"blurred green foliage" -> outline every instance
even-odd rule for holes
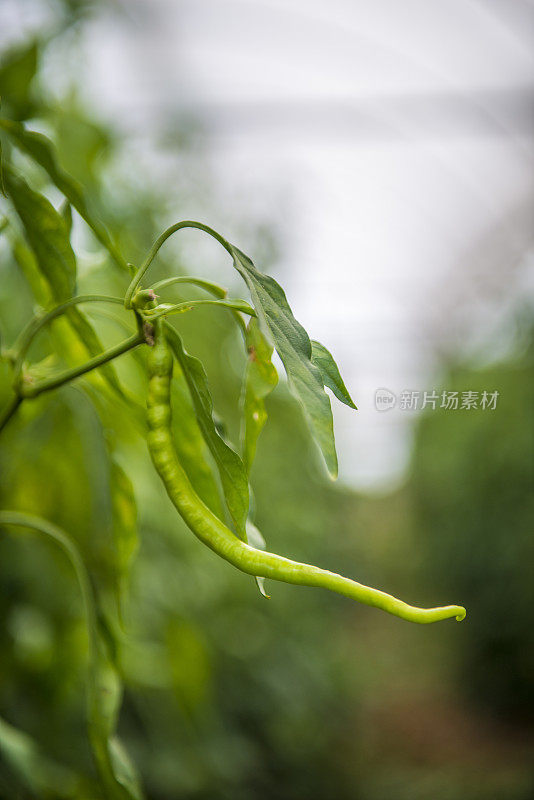
[[[147,798],[334,800],[527,800],[532,797],[534,629],[532,526],[533,346],[520,348],[508,361],[481,369],[449,365],[441,381],[446,389],[499,389],[500,399],[496,412],[429,413],[417,427],[411,474],[404,488],[381,498],[361,496],[328,482],[295,403],[282,382],[266,400],[269,420],[260,438],[252,476],[257,522],[273,550],[343,572],[423,604],[453,598],[467,605],[469,617],[463,625],[411,626],[323,592],[280,585],[266,586],[273,599],[264,601],[250,581],[199,545],[176,515],[148,460],[141,412],[130,412],[96,376],[24,404],[0,438],[0,506],[38,514],[65,528],[75,540],[89,568],[102,612],[99,626],[126,687],[118,731],[143,778]],[[0,543],[0,798],[99,798],[85,727],[84,688],[87,648],[82,606],[71,568],[55,545],[29,534],[1,532]],[[122,253],[135,264],[162,228],[169,201],[119,165],[124,142],[72,92],[54,102],[42,82],[39,57],[72,25],[80,25],[91,4],[60,3],[54,35],[4,53],[0,74],[1,114],[48,131],[59,150],[61,165],[79,180]],[[239,402],[244,354],[229,314],[200,309],[178,323],[188,349],[205,363],[217,410],[235,444],[239,436]],[[40,300],[32,289],[24,240],[12,215],[0,236],[0,329],[2,349],[8,349]],[[78,253],[78,291],[123,294],[128,282],[74,214],[72,237]],[[86,311],[106,347],[119,339],[131,324],[120,309]],[[142,406],[146,387],[141,352],[115,362],[121,381]],[[61,206],[45,174],[11,151],[32,184]],[[159,256],[160,277],[185,271],[176,245]],[[31,348],[35,363],[57,349],[53,325]],[[9,399],[10,369],[0,360],[0,409]],[[175,413],[176,433],[185,452],[199,431],[181,429]],[[176,381],[174,407],[189,402]],[[208,471],[197,479],[210,492]]]
[[[532,577],[534,558],[534,413],[534,336],[531,330],[525,347],[506,363],[475,371],[457,366],[448,373],[447,386],[452,391],[467,387],[482,394],[485,389],[498,389],[500,395],[497,407],[492,413],[428,415],[420,425],[417,436],[412,480],[417,530],[433,530],[433,537],[422,546],[427,575],[438,586],[464,599],[470,610],[469,632],[459,632],[462,653],[461,674],[471,695],[493,710],[514,718],[532,721],[534,712],[534,581]]]

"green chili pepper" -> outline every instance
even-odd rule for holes
[[[147,405],[148,415],[148,445],[153,463],[165,486],[171,501],[196,537],[223,558],[245,573],[288,583],[309,586],[323,587],[368,605],[376,607],[401,618],[418,623],[429,623],[453,617],[460,621],[466,616],[465,608],[456,605],[427,609],[412,606],[386,593],[366,586],[332,572],[294,561],[272,553],[255,549],[238,538],[213,513],[197,495],[178,459],[171,431],[171,403],[170,398],[173,358],[165,336],[165,323],[160,317],[152,321],[154,332],[154,343],[148,356],[149,388]]]

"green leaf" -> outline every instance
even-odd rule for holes
[[[91,193],[91,187],[98,190],[100,177],[106,170],[108,156],[111,150],[113,140],[112,135],[106,126],[95,120],[95,116],[90,110],[86,113],[74,92],[62,98],[61,106],[54,107],[54,140],[56,152],[61,153],[62,168]]]
[[[234,265],[245,281],[249,289],[261,323],[269,334],[284,365],[290,386],[302,404],[308,423],[324,457],[328,470],[334,479],[337,475],[338,468],[333,429],[333,421],[330,401],[324,390],[323,380],[320,371],[311,361],[312,351],[310,340],[305,330],[294,317],[283,290],[273,278],[258,271],[251,260],[237,248],[232,245],[228,245],[234,261]]]
[[[60,528],[43,519],[13,511],[0,511],[0,526],[28,528],[43,534],[56,542],[64,552],[74,569],[81,593],[89,642],[89,660],[87,674],[87,727],[95,762],[98,768],[99,776],[111,800],[141,800],[141,794],[132,791],[124,784],[122,775],[116,774],[114,762],[111,751],[110,739],[114,736],[118,712],[122,697],[122,689],[120,679],[116,670],[107,656],[106,648],[101,638],[98,623],[98,611],[91,580],[79,551],[73,540]]]
[[[266,543],[264,537],[249,517],[246,524],[246,530],[248,543],[253,547],[260,550],[266,550]],[[256,583],[260,592],[266,599],[270,599],[270,595],[268,595],[265,589],[265,578],[260,576],[255,576]]]
[[[132,483],[122,468],[112,456],[110,462],[110,485],[114,526],[115,547],[117,554],[118,571],[121,576],[127,575],[139,545],[137,526],[137,513],[134,493]]]
[[[132,761],[118,737],[112,736],[109,741],[109,748],[114,774],[117,781],[127,791],[127,796],[135,800],[143,800],[143,794],[141,786],[140,778]]]
[[[12,238],[11,245],[13,258],[23,274],[31,290],[36,301],[41,307],[45,307],[51,304],[52,300],[50,289],[44,277],[41,273],[34,255],[32,251],[21,237]]]
[[[12,117],[23,119],[31,115],[35,109],[31,97],[31,85],[37,71],[38,48],[35,41],[27,45],[13,49],[4,54],[0,66],[0,98]]]
[[[4,181],[10,198],[23,226],[27,240],[36,258],[40,270],[50,287],[54,299],[60,302],[72,296],[75,288],[76,276],[76,259],[69,240],[69,232],[64,220],[45,197],[31,189],[24,179],[14,173],[11,169],[4,168]]]
[[[168,660],[174,693],[183,713],[192,721],[201,709],[205,709],[210,696],[212,670],[210,661],[209,652],[200,629],[191,623],[172,616],[167,624],[165,637]]]
[[[118,674],[111,662],[107,657],[101,643],[99,641],[96,665],[93,669],[92,678],[94,682],[89,723],[91,736],[99,743],[105,742],[107,747],[107,741],[114,732],[122,699],[122,688]],[[98,638],[100,634],[97,627],[92,635]]]
[[[74,796],[76,788],[76,779],[73,773],[65,767],[56,763],[43,754],[37,742],[25,732],[19,730],[0,718],[0,754],[5,762],[14,770],[31,791],[49,797],[65,798]]]
[[[105,227],[96,217],[90,209],[81,187],[70,175],[61,168],[57,162],[53,144],[44,135],[29,131],[21,124],[4,118],[0,118],[0,126],[9,136],[11,140],[17,147],[28,155],[44,169],[54,184],[65,196],[91,229],[99,242],[104,246],[118,266],[124,270],[128,270],[128,265],[112,241]]]
[[[204,438],[200,428],[193,404],[187,380],[180,364],[175,362],[172,387],[173,429],[174,442],[180,462],[184,468],[196,492],[206,504],[219,518],[223,518],[224,512],[219,490],[219,486],[209,462],[210,455]],[[214,415],[212,415],[216,428],[217,422]]]
[[[37,299],[43,304],[48,304],[48,293],[43,283],[47,286],[52,300],[61,302],[73,296],[76,279],[76,258],[70,243],[70,230],[65,219],[44,196],[30,188],[26,181],[11,170],[5,169],[6,187],[23,227],[31,252],[21,242],[14,245],[14,255],[28,279]],[[86,315],[79,308],[71,308],[67,313],[68,320],[88,354],[93,357],[105,349]],[[125,399],[113,365],[107,364],[101,368],[101,373],[110,388],[121,397]],[[62,348],[74,359],[80,355],[67,337],[63,337]]]
[[[258,438],[267,420],[267,413],[265,409],[265,398],[273,391],[278,381],[278,376],[271,360],[273,348],[262,333],[256,319],[251,318],[246,329],[246,343],[248,358],[244,384],[243,399],[243,427],[242,440],[243,460],[248,475],[255,455]]]
[[[311,360],[318,368],[322,377],[324,386],[328,387],[341,402],[353,409],[357,409],[340,375],[338,367],[331,354],[323,345],[316,341],[311,340],[312,352]]]
[[[118,605],[122,614],[132,564],[139,546],[139,540],[137,524],[137,510],[132,483],[110,452],[110,486],[112,509],[113,531],[116,556]]]
[[[73,308],[68,310],[67,317],[90,356],[96,356],[104,350],[104,347],[87,316],[78,308]],[[114,366],[110,363],[101,366],[99,369],[100,374],[106,380],[109,387],[123,400],[130,404],[130,401],[123,391],[117,376]]]
[[[91,668],[88,711],[88,731],[94,757],[98,766],[100,777],[106,789],[106,795],[113,800],[142,800],[143,797],[139,779],[131,762],[115,734],[118,714],[122,700],[122,687],[118,673],[105,654],[104,646],[99,644],[96,664]],[[94,636],[99,635],[95,630]]]
[[[72,209],[70,203],[66,199],[62,204],[60,209],[60,213],[65,222],[69,237],[69,239],[72,231],[72,222],[73,224],[72,215]]]
[[[170,345],[186,379],[200,429],[218,468],[227,506],[239,536],[245,540],[246,535],[245,527],[249,504],[248,477],[241,458],[219,435],[213,417],[213,404],[204,367],[200,361],[186,352],[179,333],[167,323],[164,328]]]

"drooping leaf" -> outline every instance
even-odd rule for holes
[[[99,608],[99,630],[114,664],[119,664],[122,640],[120,629],[124,629],[127,616],[130,573],[139,544],[136,501],[132,483],[121,465],[126,457],[120,449],[120,436],[116,431],[117,405],[95,385],[86,382],[71,386],[63,401],[70,409],[73,427],[79,434],[82,449],[81,454],[85,467],[87,494],[94,499],[91,504],[91,526],[80,545],[85,562],[90,570]],[[127,427],[132,434],[135,427],[131,421]],[[131,420],[130,411],[127,416]]]
[[[341,377],[338,367],[331,354],[323,345],[316,341],[311,340],[312,350],[311,360],[318,368],[322,377],[324,386],[328,387],[341,402],[353,409],[357,409]]]
[[[115,800],[142,800],[143,796],[139,779],[131,762],[115,734],[118,714],[122,700],[122,687],[118,673],[107,657],[103,645],[99,643],[96,660],[89,675],[88,731],[94,757],[99,769],[101,779],[106,789],[106,795]],[[93,635],[98,636],[97,632]]]
[[[204,367],[200,361],[186,352],[181,338],[175,329],[166,323],[165,329],[170,345],[186,379],[202,434],[218,468],[227,506],[239,536],[245,538],[245,527],[249,504],[248,477],[241,458],[219,435],[213,417],[213,404]]]
[[[112,510],[113,533],[115,546],[118,586],[117,584],[119,608],[122,612],[127,591],[131,567],[139,546],[139,540],[137,524],[137,510],[132,483],[115,458],[110,453],[110,486]]]
[[[0,132],[0,193],[5,197],[7,197],[7,192],[5,184],[4,173],[4,167],[6,159],[6,144],[3,139],[4,138]],[[3,224],[2,229],[3,230],[5,226]],[[1,97],[0,100],[1,103]]]
[[[32,42],[21,47],[14,48],[3,54],[0,65],[0,96],[4,109],[15,119],[25,119],[33,113],[35,106],[31,96],[31,85],[37,71],[38,47],[36,42]]]
[[[31,252],[20,242],[15,245],[14,254],[29,280],[38,300],[45,305],[51,301],[62,302],[73,295],[76,281],[76,258],[70,243],[70,230],[64,218],[45,197],[32,189],[23,178],[17,175],[10,169],[5,169],[5,178],[7,190],[22,224]],[[85,356],[85,351],[92,357],[103,351],[103,346],[87,317],[79,308],[68,309],[66,317],[83,346],[82,352],[71,352],[76,349],[68,337],[63,337],[62,348],[70,350],[73,358]],[[100,370],[111,389],[124,399],[123,392],[112,364],[105,364]]]
[[[111,662],[106,656],[105,651],[99,641],[96,664],[93,669],[92,679],[94,683],[89,723],[91,737],[98,742],[107,742],[115,730],[119,711],[122,699],[122,688],[118,674]],[[98,626],[92,635],[99,638]]]
[[[90,356],[94,356],[103,351],[104,347],[87,316],[81,309],[76,307],[69,310],[67,316],[70,323],[76,332]],[[107,382],[108,386],[123,400],[129,401],[120,384],[114,366],[110,363],[101,366],[99,370],[101,374]]]
[[[116,736],[112,736],[109,741],[109,751],[116,781],[127,791],[126,800],[130,798],[133,800],[143,800],[143,792],[141,786],[140,778],[134,764],[122,743]]]
[[[266,550],[266,543],[264,537],[249,517],[246,524],[247,539],[249,544],[259,550]],[[261,576],[255,576],[256,583],[260,592],[265,598],[270,599],[270,598],[265,589],[265,578]]]
[[[235,267],[247,284],[260,321],[270,336],[285,368],[290,386],[300,401],[313,434],[322,452],[331,477],[336,477],[338,468],[333,429],[333,421],[330,401],[324,390],[323,380],[319,370],[311,360],[312,353],[311,342],[305,330],[294,317],[283,290],[273,278],[258,271],[251,260],[236,247],[229,245]]]
[[[243,391],[243,425],[242,440],[243,460],[248,475],[255,455],[258,438],[267,418],[265,407],[265,399],[275,387],[278,381],[278,376],[271,360],[273,348],[262,333],[256,319],[251,317],[246,330],[246,343],[248,358]]]
[[[63,98],[60,108],[55,108],[54,119],[54,140],[56,152],[61,154],[61,164],[64,170],[86,190],[97,189],[102,171],[106,169],[107,155],[110,153],[113,141],[113,135],[110,129],[99,121],[95,120],[94,114],[85,111],[79,102],[74,92]]]
[[[43,168],[56,186],[65,196],[92,230],[96,238],[107,250],[115,262],[121,269],[128,270],[128,265],[112,241],[105,227],[92,212],[81,188],[77,181],[61,168],[57,162],[53,144],[44,135],[29,131],[21,124],[8,119],[0,118],[0,128],[6,132],[15,146],[27,154]]]
[[[76,777],[68,768],[53,761],[43,753],[37,742],[29,735],[11,725],[4,720],[0,718],[0,754],[2,758],[17,774],[27,788],[41,796],[63,798],[72,797],[76,789]]]
[[[68,200],[65,200],[62,204],[60,209],[60,213],[66,225],[67,231],[70,238],[72,230],[72,222],[73,224],[72,215],[72,209],[70,204]]]
[[[76,259],[70,243],[67,225],[62,217],[45,197],[31,189],[24,179],[16,174],[9,168],[5,168],[4,173],[5,184],[10,198],[23,226],[27,240],[36,258],[40,270],[50,287],[54,300],[60,302],[72,296],[76,281]]]
[[[12,238],[11,245],[13,258],[23,274],[37,303],[43,308],[52,303],[52,297],[50,288],[40,271],[34,254],[21,237]]]
[[[53,305],[56,299],[45,273],[40,269],[40,265],[33,250],[29,248],[21,237],[12,238],[12,249],[13,257],[23,273],[38,304],[44,308]],[[72,311],[79,311],[79,309],[69,309],[69,313],[55,320],[51,330],[56,352],[65,357],[68,363],[77,363],[87,357],[88,348],[83,345],[73,326],[73,319],[80,319],[82,314],[73,314]],[[94,348],[94,338],[91,344]],[[83,326],[83,321],[79,327]]]
[[[119,573],[124,576],[129,572],[131,562],[138,548],[137,515],[136,506],[132,483],[122,468],[115,459],[111,457],[110,468],[110,487],[115,531],[114,535]]]
[[[111,742],[114,737],[118,713],[122,698],[122,688],[119,676],[108,656],[106,648],[99,631],[98,618],[99,614],[91,581],[83,560],[75,543],[63,530],[43,519],[13,511],[0,511],[0,526],[31,529],[43,534],[56,542],[64,552],[74,569],[82,597],[84,614],[89,643],[89,661],[87,671],[87,728],[94,759],[107,796],[112,800],[142,800],[141,790],[135,790],[135,783],[125,783],[123,773],[116,773],[116,761],[112,755],[112,747]]]
[[[172,387],[173,431],[174,441],[180,462],[184,468],[195,490],[199,496],[214,513],[221,519],[224,514],[218,484],[209,462],[210,455],[203,435],[200,428],[186,377],[180,364],[175,362]],[[214,415],[212,415],[216,428],[217,422]]]
[[[191,720],[199,710],[205,708],[210,695],[212,670],[208,649],[200,630],[190,622],[174,617],[169,620],[166,629],[165,643],[174,693],[183,713]]]

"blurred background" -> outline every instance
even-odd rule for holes
[[[0,0],[1,112],[53,138],[63,166],[83,184],[128,261],[138,264],[159,232],[178,219],[201,219],[238,245],[284,286],[296,318],[332,351],[359,411],[334,406],[341,479],[331,484],[283,380],[268,401],[269,417],[252,474],[257,522],[272,550],[353,576],[422,606],[460,602],[468,608],[466,623],[414,626],[326,593],[270,583],[267,603],[251,582],[205,551],[182,526],[153,475],[140,429],[117,403],[96,401],[89,385],[76,384],[28,404],[0,438],[0,505],[38,513],[62,525],[75,536],[105,595],[108,572],[106,539],[115,524],[109,477],[116,460],[134,483],[140,545],[133,568],[120,661],[126,689],[119,730],[142,774],[148,798],[432,800],[528,800],[534,796],[533,366],[534,72],[534,8],[530,0],[375,1],[141,0],[126,2]],[[83,675],[86,645],[76,586],[60,555],[36,538],[0,537],[0,717],[34,738],[48,755],[76,775],[92,775],[83,723]],[[201,310],[179,322],[189,349],[205,361],[218,413],[236,444],[242,356],[231,319]],[[11,227],[0,239],[0,328],[3,346],[10,346],[36,304],[24,258]],[[219,247],[192,230],[162,249],[154,275],[194,272],[244,293]],[[72,239],[78,256],[79,290],[121,294],[126,284],[75,215]],[[75,796],[62,792],[39,795],[3,752],[0,734],[0,797]],[[143,363],[129,355],[117,364],[130,391],[144,397]],[[477,409],[440,409],[442,391],[479,393]],[[124,321],[89,310],[105,342],[116,341]],[[374,401],[377,388],[395,394],[396,407],[381,412]],[[35,182],[57,206],[61,196],[25,163]],[[0,362],[0,402],[9,398],[9,370]],[[418,409],[403,409],[402,392],[419,392]],[[480,408],[482,392],[499,392],[496,408]],[[440,397],[436,408],[420,409],[424,390]],[[35,360],[50,353],[53,334],[35,347]]]

